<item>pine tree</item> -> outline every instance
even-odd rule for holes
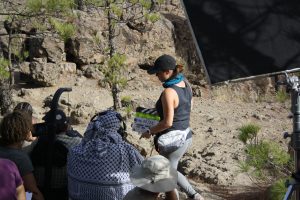
[[[132,29],[136,30],[142,33],[148,31],[150,25],[160,19],[158,11],[159,7],[163,0],[96,0],[86,0],[86,5],[93,8],[100,9],[104,10],[106,15],[108,28],[108,54],[109,58],[108,65],[108,69],[106,69],[104,74],[107,82],[110,86],[113,99],[113,105],[116,110],[121,109],[121,101],[119,95],[121,89],[127,83],[127,79],[124,76],[125,63],[126,59],[125,56],[120,54],[116,49],[116,45],[114,44],[114,40],[117,35],[116,30],[117,25],[121,24],[125,24]]]
[[[50,24],[53,26],[53,30],[57,32],[64,39],[71,36],[74,32],[74,28],[73,27],[58,20],[64,16],[69,14],[74,5],[74,0],[26,0],[24,4],[19,3],[19,1],[11,0],[0,0],[0,15],[1,19],[6,19],[2,23],[7,33],[0,33],[0,47],[2,50],[2,55],[0,55],[0,60],[5,61],[1,63],[3,67],[0,71],[6,70],[9,74],[9,76],[3,76],[3,73],[0,73],[0,100],[1,114],[4,114],[9,111],[12,104],[12,97],[11,88],[14,84],[14,66],[23,61],[29,56],[28,52],[26,52],[24,45],[24,37],[28,38],[41,37],[45,31],[44,24]],[[32,27],[29,31],[27,25],[32,23],[34,27]],[[5,40],[8,42],[1,42]]]

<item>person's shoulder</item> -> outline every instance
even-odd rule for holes
[[[21,179],[19,171],[17,166],[12,160],[0,158],[0,168],[1,172],[0,173],[13,173],[17,179]],[[19,182],[21,182],[20,180]]]
[[[30,164],[31,166],[31,161],[29,155],[25,152],[21,150],[17,150],[19,151],[16,151],[12,154],[10,155],[21,162],[25,163],[26,164]]]
[[[17,168],[16,164],[12,161],[8,159],[2,158],[0,158],[0,166],[4,168],[9,168],[9,169],[13,168]]]
[[[64,133],[59,134],[57,135],[57,139],[67,143],[75,143],[75,144],[80,142],[82,139],[82,137],[79,132],[75,131],[75,133],[72,129],[72,131],[68,131]]]
[[[27,153],[20,149],[7,148],[4,148],[0,150],[7,155],[7,157],[11,158],[10,157],[21,159],[24,158],[26,159],[27,157],[29,160],[29,157]]]
[[[78,139],[79,138],[83,138],[83,136],[77,131],[73,129],[71,129],[67,131],[66,132],[65,134],[70,137]]]
[[[16,165],[21,175],[22,176],[33,171],[33,168],[31,160],[26,152],[21,151],[23,150],[15,149],[9,149],[5,156],[5,158],[6,158],[14,162]]]
[[[162,94],[163,94],[163,96],[169,97],[177,95],[177,93],[175,89],[171,87],[167,88],[165,88]]]

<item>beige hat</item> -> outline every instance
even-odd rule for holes
[[[177,170],[173,169],[170,165],[170,163],[168,159],[160,155],[156,155],[145,159],[140,166],[135,166],[133,169],[131,175],[130,173],[130,178],[133,184],[138,187],[144,189],[148,191],[157,193],[158,192],[166,192],[171,191],[176,188],[177,184]]]

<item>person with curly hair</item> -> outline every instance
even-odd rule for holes
[[[33,117],[33,108],[31,104],[27,102],[21,102],[19,103],[15,106],[14,111],[20,111],[28,113],[28,116],[29,114],[32,120],[32,124],[36,123],[36,118]],[[23,148],[31,144],[31,142],[35,141],[37,138],[32,136],[32,135],[31,131],[30,134],[28,138],[26,140],[23,145]]]
[[[15,111],[6,115],[3,119],[0,125],[0,158],[8,159],[14,162],[17,166],[20,174],[23,180],[24,186],[26,191],[31,192],[33,196],[33,199],[40,200],[44,200],[43,196],[39,190],[36,183],[35,179],[33,175],[33,166],[29,157],[26,153],[21,150],[23,142],[30,136],[30,132],[32,128],[32,120],[28,113],[19,111]]]

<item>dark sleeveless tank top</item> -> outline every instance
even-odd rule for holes
[[[184,130],[188,128],[189,127],[190,119],[191,106],[192,92],[190,87],[186,80],[184,80],[186,87],[179,87],[175,85],[174,85],[169,88],[173,88],[176,92],[178,96],[179,99],[179,103],[177,109],[176,107],[174,111],[173,126],[168,129],[160,133],[160,135],[167,132],[174,130]],[[156,109],[159,115],[161,120],[163,120],[164,119],[162,103],[162,94],[156,103]]]

